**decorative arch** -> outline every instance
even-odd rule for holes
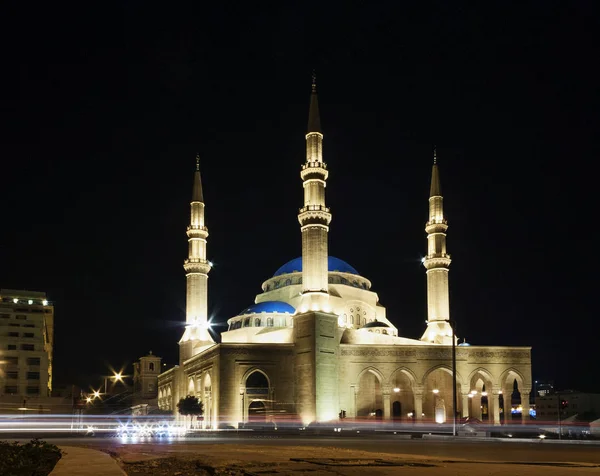
[[[380,371],[376,368],[372,366],[367,366],[369,367],[364,368],[358,375],[356,380],[358,384],[365,373],[369,372],[373,374],[378,378],[380,383],[383,384],[385,380],[383,375],[381,371]]]
[[[512,374],[514,375],[514,379],[517,380],[517,383],[520,389],[525,387],[525,379],[522,373],[513,367],[512,367],[505,370],[501,375],[499,381],[500,386],[504,387],[507,383],[508,378]]]
[[[479,375],[482,380],[487,381],[492,385],[497,385],[497,381],[489,371],[483,367],[479,367],[471,372],[468,378],[469,385],[472,384],[474,379]],[[489,391],[493,390],[490,387],[488,390]]]
[[[194,377],[191,377],[188,379],[187,394],[191,395],[194,395],[195,393],[195,381]]]
[[[440,364],[433,367],[429,368],[423,376],[421,380],[421,384],[423,385],[427,382],[427,378],[428,378],[430,374],[439,369],[443,370],[452,376],[452,366],[445,364]],[[457,370],[456,375],[456,380],[458,385],[464,385],[464,382],[459,372]]]
[[[249,376],[256,372],[258,372],[262,374],[266,379],[268,383],[269,388],[272,387],[271,381],[269,377],[265,371],[258,367],[251,367],[244,373],[241,379],[240,383],[240,387],[244,387],[246,386],[246,382]]]
[[[411,370],[408,368],[404,366],[395,369],[390,375],[389,381],[392,382],[393,378],[397,373],[401,373],[405,375],[410,381],[411,385],[415,385],[417,382],[417,377],[415,373]]]

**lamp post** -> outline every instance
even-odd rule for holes
[[[448,322],[452,330],[452,380],[453,388],[452,386],[453,409],[453,429],[452,433],[455,437],[457,434],[456,424],[457,404],[457,395],[456,388],[457,384],[456,375],[456,344],[455,331],[456,323],[452,320],[448,319],[444,322]]]

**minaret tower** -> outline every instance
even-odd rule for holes
[[[329,312],[328,273],[328,234],[331,217],[330,211],[325,204],[325,190],[328,174],[327,167],[322,158],[322,146],[323,136],[320,123],[316,85],[316,77],[313,72],[312,89],[306,138],[307,150],[307,162],[302,166],[301,177],[303,181],[304,195],[304,206],[299,210],[298,219],[301,226],[302,238],[302,297],[301,311],[311,310]]]
[[[191,215],[190,224],[187,228],[187,233],[189,246],[188,257],[183,264],[186,274],[187,291],[186,296],[186,328],[180,343],[180,363],[188,359],[215,343],[208,331],[207,298],[207,286],[208,274],[212,266],[206,257],[206,249],[208,230],[205,225],[204,212],[205,207],[199,165],[199,157],[197,155],[191,204]]]
[[[434,154],[429,203],[429,218],[425,228],[427,234],[428,250],[423,262],[426,269],[427,279],[427,301],[428,313],[427,328],[421,339],[423,341],[448,345],[452,345],[452,329],[449,323],[450,316],[449,311],[449,285],[448,276],[451,260],[446,248],[446,233],[448,226],[443,214],[443,200],[438,169],[436,149],[434,147]]]

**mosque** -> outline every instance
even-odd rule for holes
[[[446,247],[447,222],[444,215],[439,171],[434,154],[427,223],[427,253],[423,261],[426,272],[428,313],[424,333],[419,339],[402,336],[391,322],[370,281],[345,261],[328,254],[328,233],[332,214],[326,205],[325,194],[328,169],[323,157],[321,129],[316,85],[313,79],[306,139],[306,160],[300,171],[304,193],[304,203],[298,214],[302,243],[302,255],[287,262],[262,283],[262,292],[256,296],[253,304],[228,320],[228,330],[221,334],[221,343],[216,343],[208,331],[207,300],[208,275],[212,266],[206,251],[208,232],[204,217],[205,206],[198,160],[193,183],[190,224],[187,228],[189,252],[184,264],[187,281],[185,332],[179,342],[180,364],[158,376],[158,404],[161,409],[177,412],[176,403],[186,395],[196,395],[204,404],[203,427],[212,429],[224,425],[239,427],[250,422],[300,421],[304,424],[332,421],[341,417],[413,423],[423,421],[442,423],[452,421],[454,414],[498,424],[513,421],[511,396],[520,394],[522,421],[529,417],[529,396],[531,389],[531,348],[458,344],[449,310],[449,270],[451,259]]]

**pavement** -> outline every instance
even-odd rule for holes
[[[195,474],[254,476],[263,475],[357,476],[366,474],[376,476],[395,475],[400,472],[405,475],[462,476],[536,476],[542,473],[546,476],[600,474],[599,463],[558,461],[553,462],[520,460],[516,461],[500,461],[479,460],[476,451],[470,458],[392,453],[342,448],[333,446],[274,446],[267,443],[249,445],[241,442],[237,444],[219,444],[163,446],[143,444],[118,445],[110,448],[111,455],[103,451],[71,446],[60,446],[67,453],[58,463],[51,476],[67,476],[179,475],[184,476]],[[504,445],[500,444],[497,449],[500,453]]]
[[[126,475],[117,462],[111,455],[101,451],[86,448],[71,446],[61,446],[59,448],[65,452],[50,474],[52,476],[122,476]]]

